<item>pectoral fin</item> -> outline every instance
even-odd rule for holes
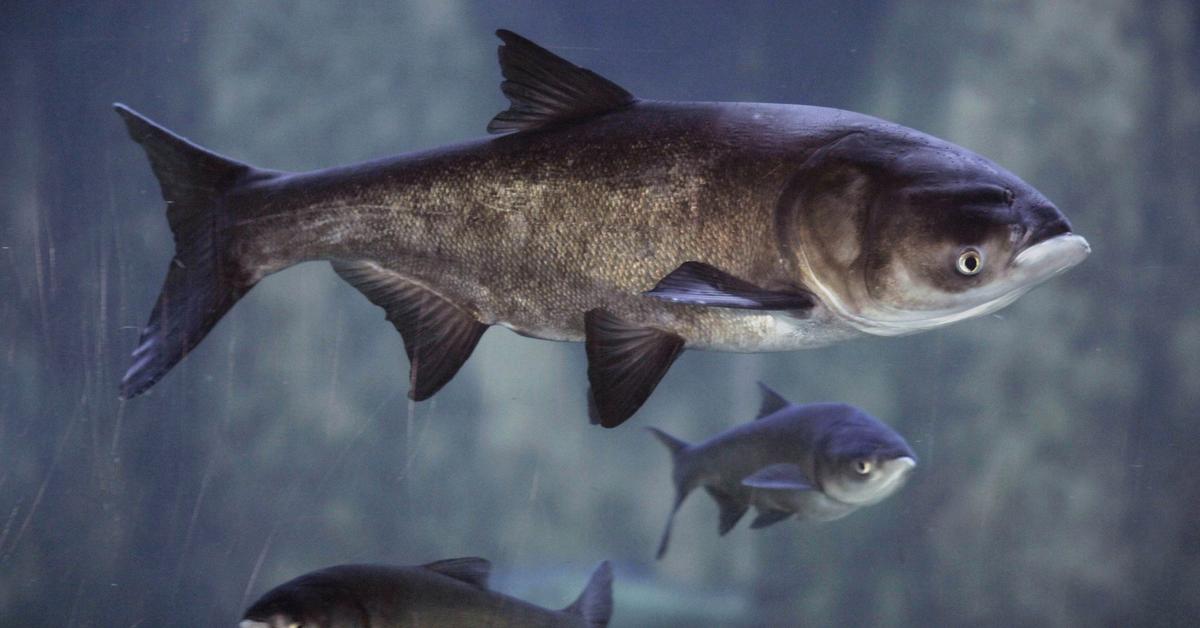
[[[374,263],[368,262],[334,262],[333,266],[336,273],[363,293],[371,302],[385,309],[387,318],[401,334],[410,363],[410,398],[421,401],[431,397],[453,377],[469,357],[487,327],[468,311],[428,289]]]
[[[779,511],[769,510],[760,512],[755,519],[750,525],[751,529],[759,529],[767,527],[779,522],[787,519],[794,514],[786,511]]]
[[[762,468],[742,480],[742,484],[751,488],[786,490],[816,490],[813,486],[799,465],[787,463],[779,463]]]
[[[682,337],[667,331],[632,325],[601,309],[592,309],[585,314],[586,348],[588,359],[588,376],[591,387],[589,398],[589,413],[593,422],[609,428],[619,425],[631,416],[646,400],[682,350],[684,341]]]
[[[757,310],[810,310],[816,305],[816,297],[810,292],[801,288],[785,291],[767,290],[704,263],[690,261],[684,263],[665,277],[651,290],[642,294],[650,297],[686,304]]]

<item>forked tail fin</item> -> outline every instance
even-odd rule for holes
[[[646,427],[672,454],[672,476],[675,489],[675,498],[655,557],[660,560],[664,557],[668,548],[675,515],[688,495],[694,487],[690,465],[686,464],[685,455],[689,447],[688,443],[656,428]]]
[[[224,234],[228,221],[223,202],[225,193],[243,182],[273,175],[206,150],[174,134],[121,104],[113,106],[123,119],[130,135],[146,152],[167,204],[167,217],[175,242],[175,254],[169,265],[164,285],[132,356],[133,360],[120,385],[121,398],[131,398],[147,390],[199,343],[231,306],[253,286],[254,281],[234,260]]]
[[[584,589],[576,600],[562,611],[581,616],[590,628],[601,628],[607,626],[611,618],[613,607],[612,585],[613,579],[612,569],[609,561],[604,561],[596,568]]]

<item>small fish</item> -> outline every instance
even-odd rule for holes
[[[1089,246],[1048,199],[1013,174],[968,150],[903,126],[849,111],[798,105],[640,100],[618,85],[503,29],[499,60],[510,105],[487,125],[498,136],[349,166],[299,173],[260,169],[205,150],[122,105],[115,105],[131,136],[146,151],[162,191],[177,251],[119,390],[126,399],[148,390],[203,339],[223,315],[262,278],[303,261],[323,261],[380,308],[402,337],[410,363],[410,398],[426,400],[452,379],[491,325],[546,340],[585,342],[591,420],[607,428],[621,424],[643,404],[683,349],[753,352],[803,349],[859,336],[911,334],[994,311],[1087,257]]]
[[[486,559],[470,557],[438,561],[424,565],[403,567],[365,564],[352,564],[329,567],[300,576],[268,591],[245,612],[239,628],[429,628],[471,626],[505,627],[588,628],[607,626],[612,612],[612,569],[607,561],[601,563],[576,601],[562,610],[550,610],[489,590],[487,583],[491,567]]]
[[[792,404],[760,382],[763,398],[759,414],[753,422],[734,427],[694,446],[655,428],[647,428],[671,451],[676,497],[656,554],[660,560],[667,551],[674,517],[690,492],[702,485],[719,505],[719,534],[729,533],[752,505],[759,513],[750,528],[764,528],[794,516],[802,520],[831,521],[846,516],[858,508],[880,502],[901,487],[916,464],[916,456],[901,435],[856,407],[839,403]]]

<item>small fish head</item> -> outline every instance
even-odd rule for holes
[[[837,501],[858,506],[874,504],[891,495],[903,485],[916,464],[916,457],[906,441],[897,433],[860,410],[845,405],[844,416],[832,422],[818,442],[815,454],[816,471],[822,492]]]
[[[824,182],[832,188],[794,193],[790,196],[797,217],[788,225],[824,300],[859,330],[879,335],[898,335],[924,330],[991,312],[1007,305],[1034,286],[1081,262],[1090,252],[1086,239],[1072,233],[1070,223],[1050,201],[1022,180],[988,160],[965,149],[922,134],[885,129],[877,133],[852,133],[815,154],[805,168],[818,171],[809,181]]]
[[[266,593],[246,611],[238,628],[323,628],[346,625],[366,625],[367,618],[362,616],[361,605],[352,595],[346,585],[338,583],[330,574],[334,570],[327,570],[310,573],[282,584]]]

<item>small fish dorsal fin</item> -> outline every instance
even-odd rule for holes
[[[597,566],[584,589],[572,604],[562,610],[566,613],[576,615],[583,618],[589,628],[600,628],[608,625],[612,614],[613,606],[612,588],[613,578],[611,564],[606,560]]]
[[[589,117],[628,106],[636,100],[629,92],[612,82],[587,69],[577,66],[513,32],[501,29],[495,33],[504,42],[498,49],[499,61],[504,79],[501,89],[510,102],[510,107],[493,118],[487,126],[488,133],[501,133],[536,129],[567,121]]]
[[[482,590],[488,590],[488,580],[492,566],[488,560],[477,557],[464,557],[460,558],[441,560],[423,565],[424,568],[473,586]]]
[[[762,394],[762,398],[760,408],[755,420],[768,416],[790,405],[791,403],[764,383],[760,381],[758,384]]]

